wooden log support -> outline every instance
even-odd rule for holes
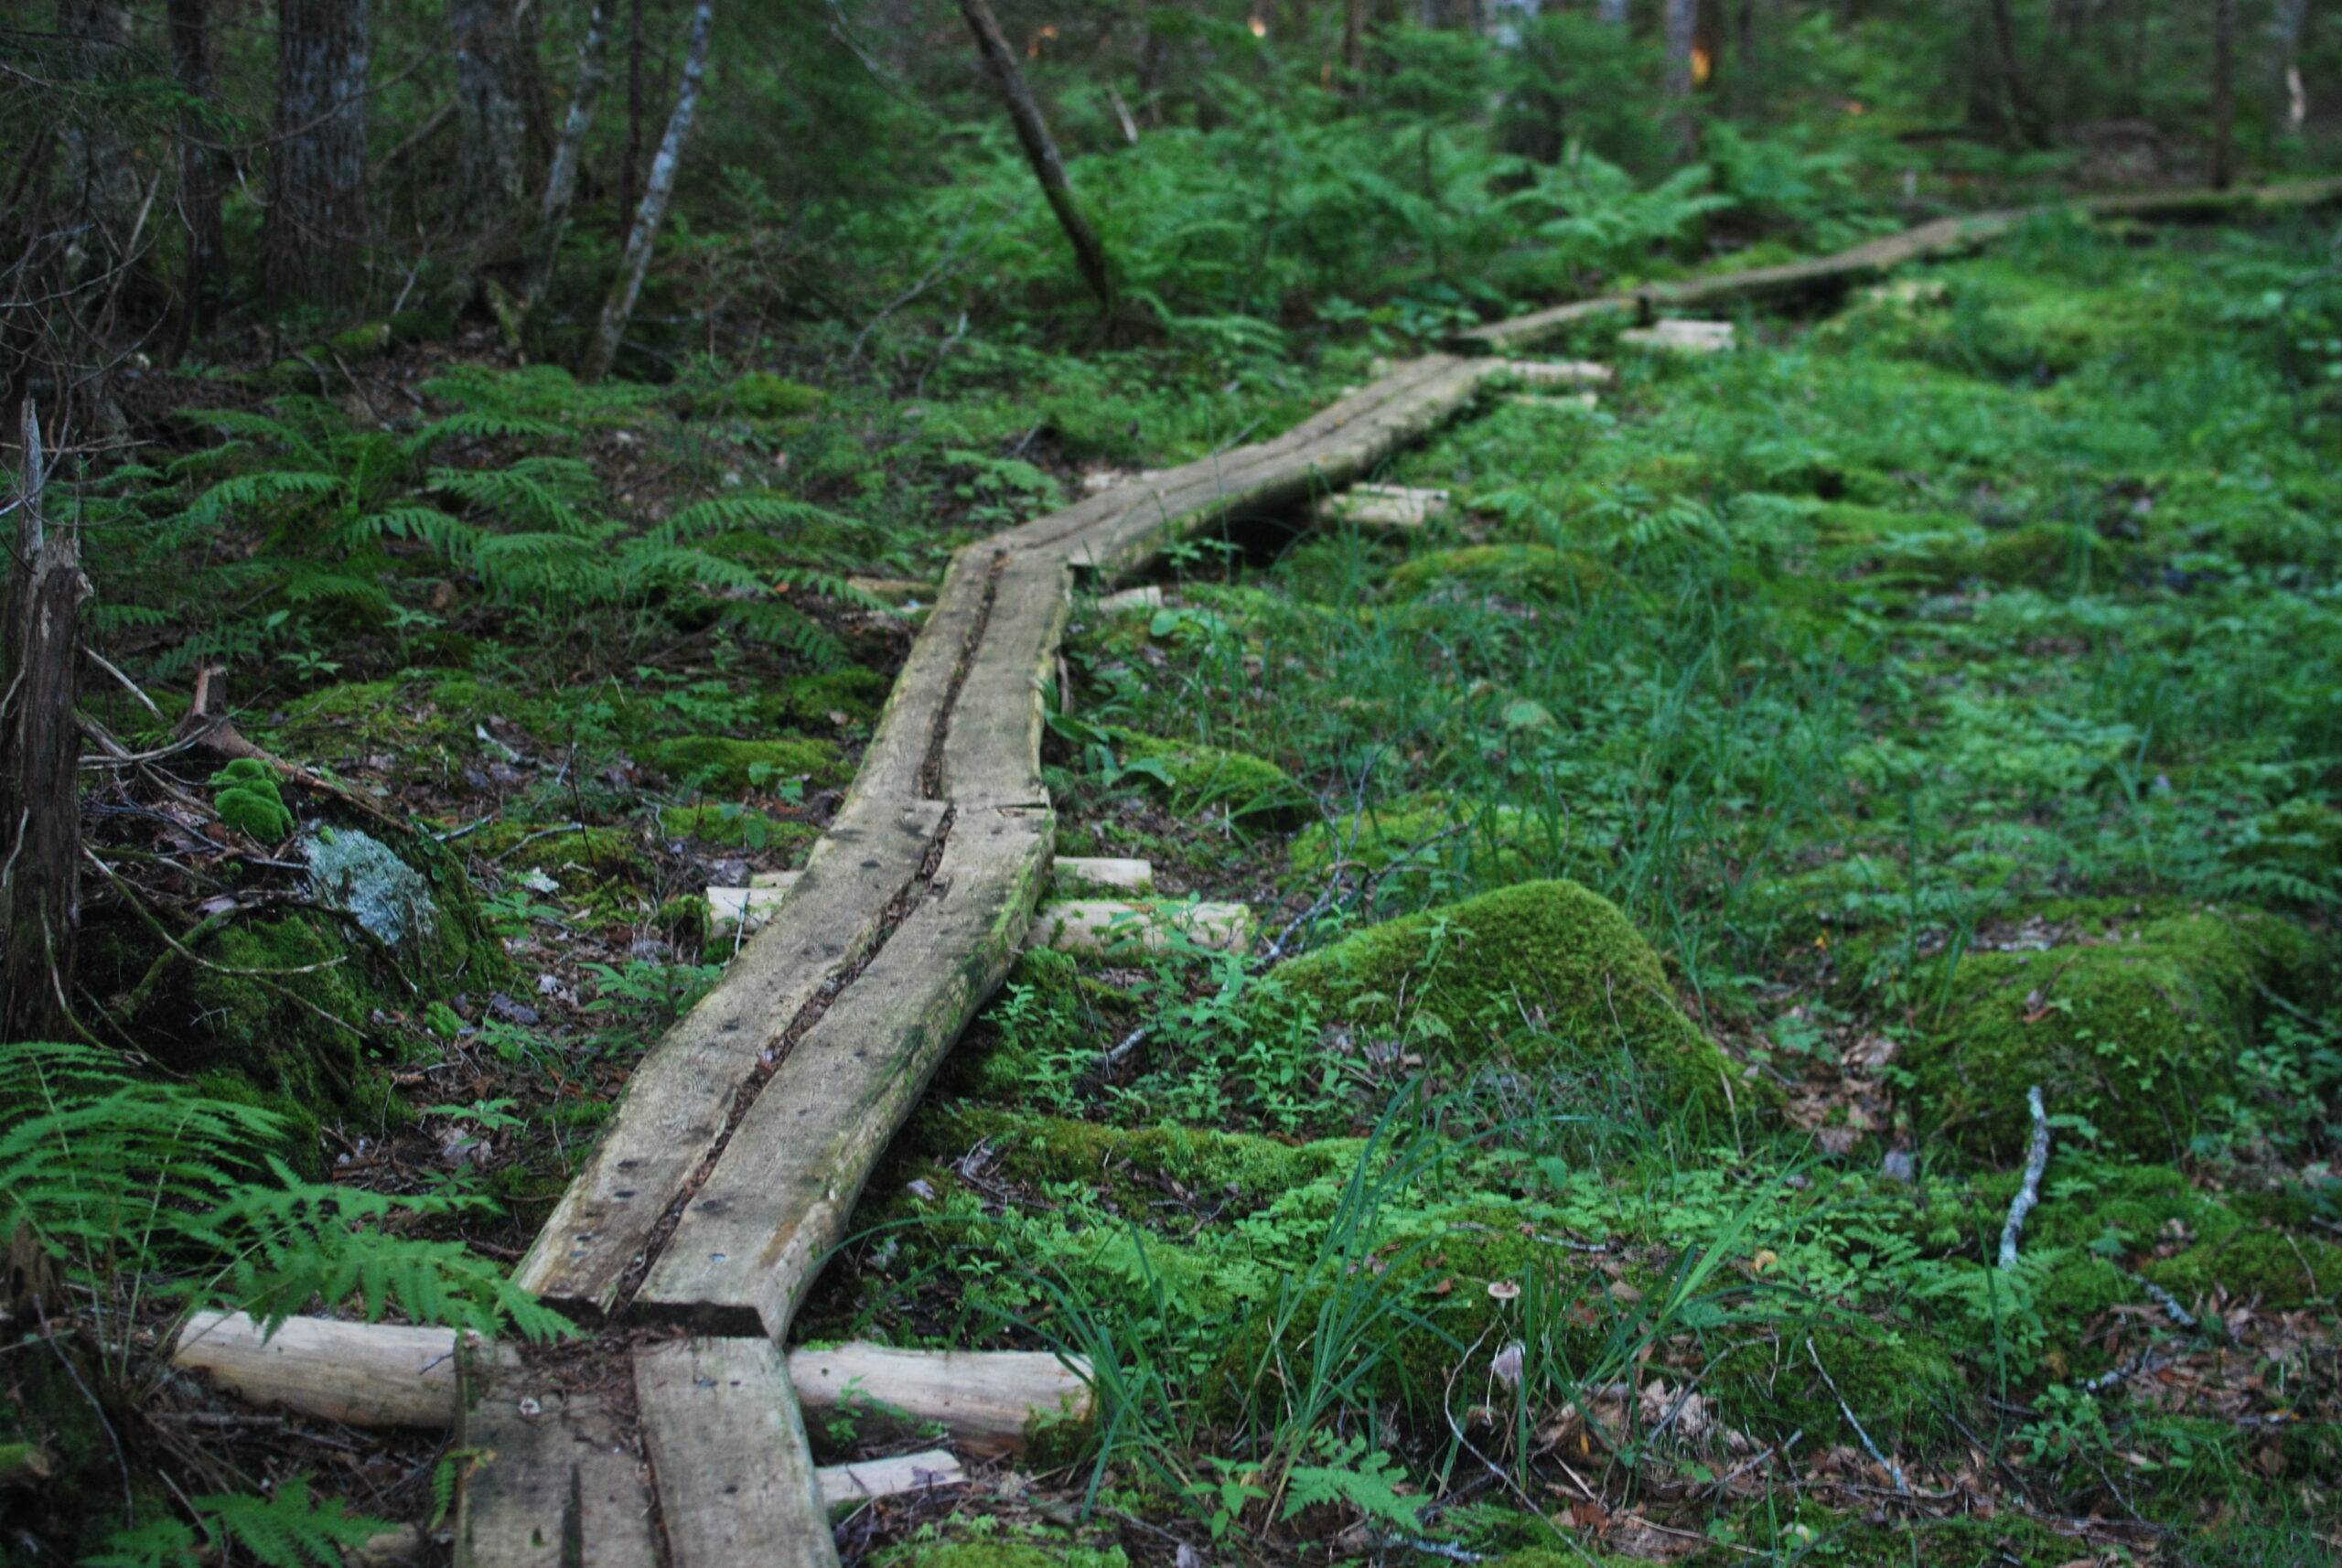
[[[1099,893],[1142,896],[1153,893],[1154,884],[1152,864],[1144,859],[1104,857],[1059,857],[1053,862],[1052,889],[1061,894]]]
[[[1667,317],[1646,328],[1630,329],[1620,334],[1620,343],[1650,351],[1692,355],[1703,355],[1729,351],[1735,347],[1735,325],[1728,321]]]
[[[958,1457],[945,1450],[927,1450],[917,1453],[821,1467],[816,1473],[823,1504],[832,1512],[879,1498],[963,1485],[968,1477]]]
[[[592,1317],[610,1310],[625,1276],[721,1137],[739,1091],[826,982],[859,959],[877,935],[888,908],[921,868],[945,811],[934,802],[851,803],[813,848],[801,878],[787,896],[795,918],[762,936],[742,953],[726,980],[662,1036],[630,1080],[610,1128],[568,1189],[517,1272],[518,1283],[548,1300]]]
[[[1590,361],[1510,360],[1503,362],[1502,372],[1506,379],[1528,387],[1542,388],[1566,387],[1600,387],[1611,385],[1616,380],[1615,371],[1608,366]]]
[[[1320,522],[1346,523],[1366,530],[1406,532],[1421,529],[1448,510],[1450,499],[1448,490],[1379,484],[1359,484],[1320,499],[1316,510]]]
[[[456,1330],[306,1317],[288,1318],[272,1337],[243,1314],[199,1313],[185,1325],[171,1353],[174,1366],[206,1374],[215,1388],[248,1404],[356,1426],[446,1430],[456,1424],[460,1381]],[[962,1451],[985,1457],[1021,1452],[1035,1421],[1087,1420],[1092,1405],[1087,1365],[1045,1353],[911,1350],[854,1342],[789,1353],[785,1372],[803,1409],[819,1416],[862,1410],[916,1429],[939,1424]],[[471,1340],[467,1352],[473,1369],[514,1365],[510,1348]]]
[[[644,1443],[656,1481],[667,1545],[667,1568],[836,1568],[838,1558],[801,1414],[779,1351],[768,1339],[681,1339],[644,1348],[633,1357],[634,1381]]]
[[[1096,601],[1095,609],[1103,614],[1113,615],[1162,607],[1166,601],[1164,591],[1158,585],[1147,585],[1107,595]]]
[[[714,1333],[753,1333],[783,1338],[802,1291],[842,1235],[868,1173],[973,1011],[1000,982],[1026,929],[1047,870],[1053,823],[1046,811],[966,809],[955,819],[934,879],[856,983],[839,994],[764,1087],[680,1219],[635,1301],[638,1312]]]
[[[1240,952],[1250,947],[1256,926],[1251,908],[1241,903],[1159,901],[1144,903],[1101,899],[1077,899],[1054,902],[1043,908],[1036,917],[1025,945],[1076,953],[1107,957],[1166,951],[1182,943],[1212,950]]]

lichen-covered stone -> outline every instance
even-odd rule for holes
[[[2216,1095],[2237,1087],[2237,1058],[2267,1009],[2269,995],[2303,997],[2313,983],[2320,945],[2300,928],[2264,914],[2206,912],[2168,917],[2108,930],[2100,941],[2039,951],[1969,953],[1960,961],[1938,1018],[1907,1047],[1904,1063],[1915,1077],[1915,1105],[1946,1135],[1974,1151],[2006,1160],[2018,1155],[2030,1130],[2025,1089],[2041,1083],[2054,1113],[2087,1116],[2110,1148],[2152,1158],[2185,1149]]]
[[[297,850],[308,866],[308,893],[317,903],[349,915],[370,935],[395,950],[411,940],[425,942],[438,930],[438,911],[430,883],[379,838],[356,828],[323,826],[302,837]]]
[[[815,788],[842,784],[852,771],[840,748],[831,741],[800,737],[752,740],[694,735],[659,744],[650,753],[655,765],[682,783],[730,792],[775,788],[785,781],[800,780]]]
[[[1556,880],[1523,884],[1370,928],[1282,966],[1279,976],[1289,992],[1316,1003],[1332,1017],[1362,1029],[1395,1032],[1412,1027],[1414,1038],[1440,1040],[1450,1054],[1468,1062],[1502,1048],[1520,1063],[1607,1061],[1622,1050],[1669,1096],[1722,1111],[1733,1096],[1762,1095],[1680,1011],[1658,956],[1614,905],[1576,883]]]

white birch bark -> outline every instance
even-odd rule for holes
[[[574,201],[585,140],[591,127],[607,79],[607,28],[606,8],[600,0],[588,0],[587,30],[580,45],[577,81],[548,170],[540,215],[538,244],[524,287],[523,312],[534,309],[549,285]]]
[[[674,106],[650,168],[618,274],[606,301],[585,368],[588,380],[597,380],[607,373],[637,301],[649,263],[656,234],[671,197],[683,150],[694,119],[709,50],[713,20],[712,0],[700,0],[694,8],[691,38]]]

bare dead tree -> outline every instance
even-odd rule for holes
[[[576,81],[559,138],[553,147],[539,215],[539,234],[523,289],[522,316],[535,309],[549,286],[575,200],[585,140],[590,130],[607,79],[607,27],[604,0],[587,0],[587,28],[580,46]]]
[[[2214,14],[2214,48],[2213,99],[2214,139],[2211,183],[2216,189],[2226,189],[2232,182],[2234,171],[2234,91],[2236,11],[2235,0],[2216,0]]]
[[[70,532],[48,530],[44,514],[45,465],[38,413],[29,398],[23,403],[20,487],[5,608],[5,655],[0,660],[0,1037],[19,1040],[54,1037],[66,1020],[79,919],[80,817],[76,771],[80,755],[76,682],[80,608],[91,590],[80,564],[78,541]]]
[[[278,0],[278,70],[276,127],[263,245],[263,273],[272,292],[331,303],[356,295],[366,232],[367,91],[371,49],[370,0]]]
[[[1078,270],[1103,309],[1111,311],[1115,301],[1112,270],[1101,243],[1071,188],[1057,147],[1010,46],[986,0],[960,0],[960,6],[1004,101],[1026,156],[1075,255]]]
[[[690,42],[674,106],[645,183],[645,188],[631,226],[618,271],[604,306],[584,370],[589,380],[607,374],[637,301],[659,228],[671,199],[685,145],[695,116],[711,41],[713,20],[712,0],[700,0],[694,8]]]
[[[179,113],[180,214],[188,237],[179,306],[172,333],[175,357],[208,318],[224,279],[226,257],[218,162],[201,111],[212,99],[209,0],[167,0],[167,28],[175,81],[188,102]]]

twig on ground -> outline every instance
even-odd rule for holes
[[[1997,1264],[2003,1271],[2014,1268],[2017,1261],[2020,1238],[2025,1220],[2039,1200],[2039,1187],[2046,1170],[2050,1146],[2050,1133],[2041,1089],[2036,1084],[2027,1090],[2027,1101],[2033,1127],[2022,1186],[2011,1205],[2002,1234]]]
[[[1908,1496],[1911,1489],[1900,1466],[1885,1455],[1855,1415],[1819,1357],[1810,1337],[1805,1341],[1809,1357],[1836,1401],[1846,1421],[1853,1429],[1872,1458],[1889,1473],[1898,1492]]]

